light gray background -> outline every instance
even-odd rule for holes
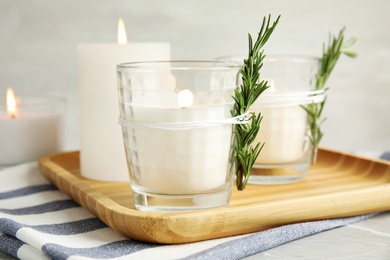
[[[247,49],[247,33],[257,34],[263,16],[270,14],[275,18],[281,13],[281,21],[266,48],[267,54],[304,54],[320,56],[322,49],[322,43],[327,41],[329,32],[336,33],[346,25],[346,36],[355,36],[359,39],[354,48],[360,55],[355,61],[344,57],[340,60],[328,84],[331,88],[325,112],[328,119],[324,124],[325,136],[322,143],[323,146],[350,151],[363,150],[381,150],[390,148],[390,101],[390,14],[390,0],[320,0],[316,1],[308,0],[285,1],[281,0],[206,0],[168,0],[164,1],[150,0],[111,1],[75,0],[60,1],[40,0],[25,1],[17,0],[0,0],[0,90],[3,94],[8,86],[14,87],[17,92],[53,94],[63,96],[68,100],[68,106],[63,149],[68,150],[79,149],[78,126],[77,73],[76,45],[81,42],[116,42],[117,17],[124,17],[129,41],[140,42],[168,41],[172,45],[172,59],[213,59],[220,56],[245,53]]]

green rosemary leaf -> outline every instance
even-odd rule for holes
[[[248,57],[244,61],[243,67],[240,71],[242,82],[238,89],[234,93],[233,99],[235,103],[231,112],[232,116],[238,116],[247,113],[250,107],[263,92],[269,87],[267,81],[260,81],[260,70],[262,66],[265,55],[262,49],[265,44],[268,40],[278,23],[280,16],[275,20],[271,27],[271,15],[268,19],[264,16],[262,25],[255,43],[253,43],[252,35],[248,34]],[[249,179],[250,172],[264,144],[257,143],[254,148],[251,146],[260,128],[262,118],[261,114],[250,113],[250,123],[244,124],[237,124],[234,128],[234,143],[236,174],[236,185],[238,190],[243,190]]]
[[[352,51],[343,51],[343,53],[349,57],[353,58],[357,57],[357,53]]]
[[[344,34],[345,28],[342,28],[337,36],[330,35],[327,48],[324,44],[323,50],[323,54],[321,60],[321,65],[318,73],[316,76],[316,90],[324,90],[325,93],[329,88],[324,87],[340,56],[344,54],[348,57],[354,58],[358,55],[354,52],[346,49],[353,45],[356,41],[356,38],[351,38],[345,41],[344,40]],[[306,106],[300,106],[308,113],[308,121],[310,128],[310,132],[309,139],[312,145],[313,151],[311,158],[311,162],[314,164],[316,161],[318,147],[322,138],[324,134],[321,129],[321,125],[326,119],[320,119],[325,105],[326,97],[322,102],[315,104],[309,104]]]

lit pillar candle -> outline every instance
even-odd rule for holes
[[[61,99],[37,97],[28,97],[21,99],[18,103],[11,87],[7,91],[7,96],[6,105],[1,106],[0,115],[0,165],[11,165],[36,160],[43,156],[59,151],[59,139],[61,116],[64,101]]]
[[[170,57],[170,48],[169,43],[127,43],[125,31],[121,18],[118,28],[118,44],[79,44],[78,49],[79,79],[80,109],[80,149],[81,171],[82,176],[92,179],[107,181],[128,181],[128,174],[121,130],[118,121],[119,112],[118,107],[116,72],[116,65],[123,62],[153,60],[168,60]]]

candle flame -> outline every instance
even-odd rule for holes
[[[9,117],[14,118],[16,117],[17,112],[16,105],[16,101],[14,93],[12,88],[7,88],[7,112]]]
[[[186,89],[184,90],[183,90],[178,93],[178,98],[177,96],[178,103],[181,108],[187,108],[191,106],[193,102],[193,95],[191,91],[187,89]]]
[[[121,18],[119,18],[118,23],[118,44],[127,44],[127,38],[126,31],[123,19]]]

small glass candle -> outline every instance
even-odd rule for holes
[[[325,99],[323,90],[315,90],[316,79],[315,77],[319,68],[319,59],[313,57],[295,56],[272,56],[266,58],[261,73],[262,79],[267,80],[270,86],[259,98],[252,106],[250,110],[262,114],[263,118],[261,124],[261,128],[254,142],[265,142],[264,147],[256,161],[248,183],[257,184],[283,184],[298,181],[304,178],[308,170],[312,153],[312,147],[309,138],[309,129],[307,112],[301,107],[308,104],[321,102]]]
[[[264,146],[257,159],[253,167],[248,183],[253,184],[284,184],[298,181],[304,178],[308,171],[313,148],[309,139],[309,129],[307,112],[302,108],[308,104],[321,102],[325,99],[324,90],[315,90],[316,78],[320,63],[319,58],[304,56],[267,56],[264,60],[260,73],[261,78],[259,79],[268,81],[269,88],[263,92],[253,105],[251,106],[250,111],[260,113],[263,117],[257,137],[254,141],[254,145],[258,143],[264,143]],[[225,56],[217,59],[220,60],[225,60],[239,64],[243,64],[244,56]]]
[[[46,97],[33,97],[31,96],[18,98],[13,95],[13,91],[8,90],[7,98],[2,98],[0,105],[0,165],[13,165],[29,161],[36,160],[43,156],[53,153],[58,152],[60,148],[60,129],[65,102],[62,98]]]
[[[230,114],[233,104],[232,94],[236,86],[239,66],[231,66],[221,62],[170,61],[172,62],[146,62],[122,64],[117,67],[119,84],[119,101],[123,135],[133,194],[136,208],[145,211],[176,211],[200,209],[224,206],[229,203],[233,179],[233,173],[231,167],[231,157],[232,126],[229,122]]]

